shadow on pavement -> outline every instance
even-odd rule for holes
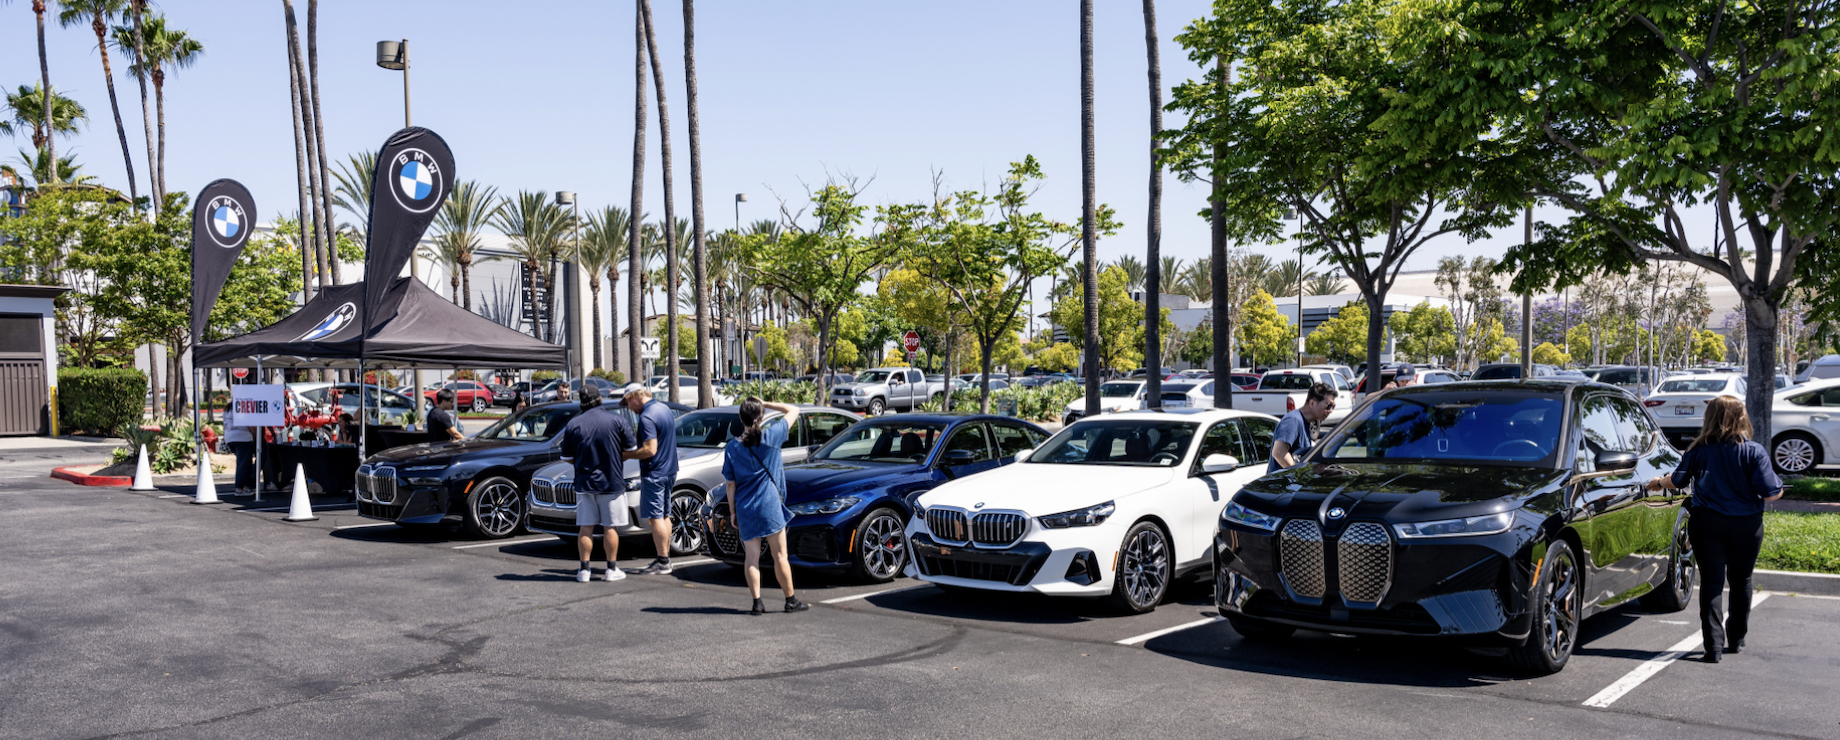
[[[576,572],[572,570],[566,571],[547,569],[538,573],[532,574],[509,573],[496,576],[496,580],[512,582],[571,582],[577,580]],[[594,581],[601,581],[597,573]]]
[[[749,610],[737,608],[707,606],[701,607],[655,607],[642,608],[643,612],[662,614],[731,615],[752,615]]]

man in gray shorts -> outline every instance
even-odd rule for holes
[[[619,539],[618,528],[629,524],[626,506],[623,453],[636,447],[632,430],[623,417],[608,406],[602,405],[581,413],[571,420],[562,433],[562,459],[574,464],[574,485],[577,499],[578,551],[580,559],[577,581],[586,582],[591,580],[590,564],[593,547],[592,537],[597,526],[604,530],[603,545],[607,558],[606,581],[617,581],[627,576],[616,564]],[[591,393],[598,397],[598,388],[583,385],[584,402]]]
[[[625,387],[622,403],[637,416],[637,448],[626,454],[626,458],[639,460],[641,468],[639,514],[651,531],[657,556],[647,567],[632,571],[636,575],[671,574],[670,545],[673,525],[669,501],[679,469],[675,436],[675,416],[667,405],[652,398],[651,390],[643,384],[633,383]]]

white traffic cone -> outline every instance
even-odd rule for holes
[[[151,480],[151,471],[146,449],[144,444],[140,446],[137,465],[131,484],[130,491],[151,491],[155,490]]]
[[[196,504],[218,504],[222,502],[218,497],[212,472],[209,451],[201,442],[199,448],[195,497],[191,503]]]
[[[284,521],[292,522],[311,521],[318,519],[313,515],[307,487],[307,481],[304,471],[304,464],[297,464],[297,471],[294,479],[293,488],[289,512]]]

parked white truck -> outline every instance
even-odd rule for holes
[[[1258,412],[1281,418],[1290,411],[1306,404],[1309,387],[1318,382],[1324,383],[1336,389],[1337,396],[1334,408],[1322,423],[1324,427],[1337,426],[1352,410],[1354,403],[1351,389],[1346,379],[1337,371],[1324,368],[1292,368],[1266,372],[1256,390],[1233,392],[1233,409]]]
[[[928,383],[919,369],[886,367],[869,369],[857,375],[854,382],[834,386],[829,395],[830,405],[874,416],[888,409],[911,410],[943,395],[944,383]]]

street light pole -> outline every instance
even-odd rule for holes
[[[748,201],[747,194],[738,192],[735,196],[735,227],[737,235],[739,235],[739,205]]]
[[[376,45],[376,64],[382,68],[402,72],[403,80],[404,115],[404,128],[412,127],[411,118],[409,69],[409,45],[406,38],[399,41],[379,41]],[[408,260],[412,279],[421,279],[418,259],[412,250]],[[421,394],[423,386],[421,369],[417,368],[411,372],[415,394]],[[367,279],[385,279],[378,276],[367,276]],[[387,166],[387,163],[381,163],[377,166]]]
[[[581,370],[579,377],[585,377],[585,355],[578,343],[579,331],[576,286],[578,279],[575,270],[579,254],[579,206],[575,191],[556,191],[555,198],[556,204],[571,206],[571,243],[564,278],[565,295],[564,308],[568,312],[564,323],[568,338],[564,345],[577,352],[577,357],[571,359],[571,372]]]

